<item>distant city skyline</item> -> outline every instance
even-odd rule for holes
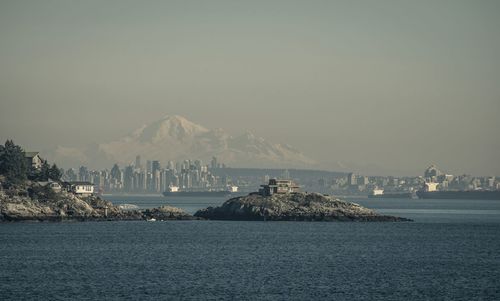
[[[500,117],[500,2],[494,1],[317,1],[268,1],[264,2],[208,1],[92,1],[71,2],[49,1],[0,1],[0,140],[12,139],[29,151],[41,151],[43,156],[58,145],[79,148],[115,141],[143,125],[170,115],[180,115],[211,129],[223,128],[232,136],[249,130],[273,143],[289,144],[317,162],[327,170],[335,170],[340,166],[358,173],[405,175],[420,175],[425,167],[434,164],[453,174],[500,175]]]
[[[453,175],[442,171],[435,165],[429,166],[422,175],[401,177],[387,176],[370,176],[353,173],[343,173],[313,170],[293,169],[262,169],[228,168],[214,157],[209,163],[198,160],[189,159],[177,162],[171,161],[162,163],[157,160],[148,160],[143,164],[140,156],[136,156],[134,163],[121,166],[115,163],[112,168],[107,168],[95,170],[82,166],[65,170],[62,179],[69,182],[82,181],[94,184],[94,190],[103,193],[165,193],[174,195],[179,191],[204,193],[211,190],[223,194],[227,192],[230,186],[232,192],[246,193],[254,192],[264,184],[270,183],[269,179],[280,179],[287,185],[292,185],[294,189],[337,195],[362,195],[372,197],[381,197],[410,198],[420,191],[488,191],[487,195],[497,195],[490,191],[500,190],[500,177],[487,176]],[[268,184],[261,193],[270,194]],[[296,186],[296,180],[303,185]]]

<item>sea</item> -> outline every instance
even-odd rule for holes
[[[464,200],[427,200],[346,198],[381,213],[411,218],[414,222],[268,222],[220,221],[167,221],[163,222],[129,221],[118,222],[8,223],[0,224],[0,300],[500,300],[500,201]],[[213,198],[182,198],[168,199],[162,196],[107,195],[103,197],[117,204],[132,204],[142,208],[150,208],[168,204],[182,208],[191,214],[201,208],[220,205],[224,200]]]

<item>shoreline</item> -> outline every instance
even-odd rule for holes
[[[102,197],[111,196],[115,197],[128,196],[147,197],[151,197],[155,196],[162,197],[164,196],[161,194],[135,194],[121,193],[117,194],[113,193],[107,193],[105,194],[101,194],[98,196]]]

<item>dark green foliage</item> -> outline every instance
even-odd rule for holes
[[[50,166],[47,161],[48,160],[44,160],[41,167],[39,174],[39,176],[37,180],[42,181],[48,181],[49,178]]]
[[[38,170],[31,170],[29,177],[31,180],[40,181],[48,181],[49,179],[55,181],[60,181],[62,175],[62,171],[58,168],[56,164],[53,164],[51,167],[45,159],[42,164],[41,168]]]
[[[62,173],[60,169],[59,169],[55,163],[49,168],[48,175],[48,177],[53,180],[55,181],[59,181],[62,175]]]
[[[27,177],[29,180],[36,181],[38,178],[39,171],[31,166],[27,167]]]
[[[62,171],[54,163],[51,167],[46,160],[44,160],[40,169],[36,169],[27,163],[24,150],[19,146],[14,144],[13,140],[7,140],[4,145],[0,145],[0,174],[5,176],[7,184],[21,184],[27,179],[35,181],[47,181],[51,179],[55,181],[59,181],[62,175]]]
[[[48,186],[33,186],[28,189],[28,191],[30,198],[39,200],[40,201],[54,201],[59,199],[60,195],[53,190],[53,189]]]
[[[4,146],[0,146],[0,174],[5,175],[8,182],[13,183],[18,183],[23,182],[26,178],[27,173],[27,169],[24,151],[20,146],[14,144],[13,140],[7,140]]]

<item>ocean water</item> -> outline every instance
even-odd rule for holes
[[[414,218],[415,222],[403,223],[248,222],[212,221],[36,223],[0,224],[0,300],[6,300],[200,300],[307,300],[316,299],[339,300],[500,300],[500,202],[486,201],[363,199],[352,199],[380,212]],[[178,200],[190,212],[201,206],[220,200]],[[149,199],[142,203],[157,204]],[[141,204],[141,199],[136,197],[136,204]],[[123,203],[134,203],[129,198]]]

